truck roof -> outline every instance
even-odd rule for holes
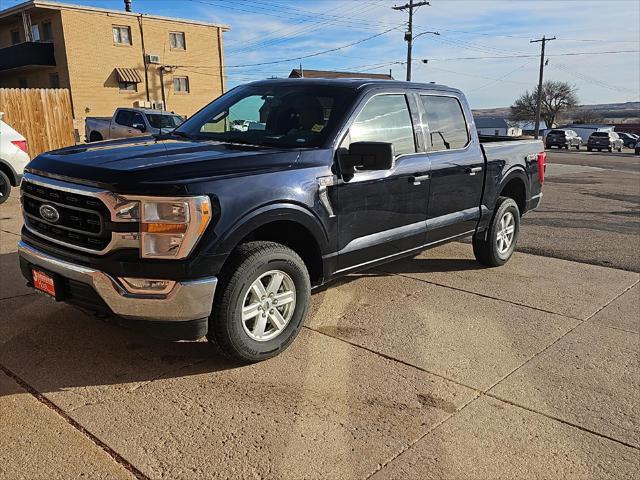
[[[303,84],[308,85],[313,85],[330,86],[328,85],[347,87],[355,89],[384,86],[407,88],[426,89],[448,91],[454,93],[461,93],[460,90],[440,84],[432,83],[406,82],[408,81],[378,79],[362,78],[285,78],[281,79],[268,79],[251,82],[250,85],[258,85],[271,84],[288,85],[290,86]]]

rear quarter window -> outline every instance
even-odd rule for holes
[[[423,107],[423,113],[422,124],[427,126],[429,134],[428,151],[433,152],[460,149],[466,147],[470,140],[469,134],[466,121],[461,104],[456,97],[433,95],[422,95],[420,96]]]

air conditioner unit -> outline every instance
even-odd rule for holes
[[[160,56],[156,54],[147,54],[147,62],[150,64],[160,64]]]
[[[150,108],[157,110],[164,110],[164,102],[160,101],[153,101],[152,103],[152,107]]]
[[[133,104],[135,108],[145,108],[150,109],[151,107],[151,102],[138,100],[133,103]]]

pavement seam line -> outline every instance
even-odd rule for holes
[[[501,379],[496,382],[484,392],[487,394],[499,384],[507,379],[517,371],[546,351],[568,335],[580,326],[584,324],[627,292],[637,285],[640,281],[636,281],[634,284],[628,287],[605,304],[584,320],[577,319],[578,323],[568,330],[554,341],[536,353]]]
[[[69,424],[96,446],[102,450],[123,468],[140,480],[150,480],[150,478],[128,461],[121,455],[71,417],[61,408],[51,401],[16,374],[0,363],[0,370],[5,374],[12,379],[29,394],[41,403],[64,419]]]
[[[477,395],[471,399],[454,412],[433,425],[425,432],[403,448],[394,456],[383,463],[378,464],[375,470],[365,478],[368,480],[377,473],[387,467],[391,463],[408,451],[415,445],[428,435],[434,431],[455,416],[473,402],[482,397],[483,393],[477,391]]]
[[[640,335],[640,332],[628,330],[626,329],[610,325],[599,323],[594,323],[594,325],[622,332],[634,335]]]
[[[372,349],[368,347],[358,344],[342,338],[331,335],[308,326],[304,326],[302,327],[311,331],[347,344],[356,348],[358,348],[385,359],[394,362],[399,363],[408,367],[413,368],[428,374],[453,383],[471,390],[478,393],[483,393],[483,390],[465,384],[437,373],[428,370],[419,366]]]
[[[7,300],[24,297],[32,295],[40,295],[39,293],[35,292],[31,292],[29,293],[19,294],[3,298],[0,298],[0,302]]]
[[[640,450],[640,446],[628,443],[623,440],[620,440],[605,434],[590,429],[549,414],[537,410],[506,399],[492,393],[486,392],[484,395],[491,398],[539,415],[585,432],[623,445],[636,450]]]
[[[560,313],[516,302],[495,297],[489,295],[471,291],[460,288],[423,279],[404,274],[400,274],[379,270],[380,273],[384,273],[389,275],[393,275],[418,281],[432,285],[450,289],[461,292],[466,293],[501,302],[549,314],[556,315],[575,320],[583,321],[583,319]]]

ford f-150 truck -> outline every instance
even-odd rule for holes
[[[471,236],[475,257],[484,266],[500,266],[509,260],[517,243],[521,216],[539,205],[546,163],[543,143],[538,140],[479,139],[467,101],[459,90],[439,85],[357,79],[289,79],[261,81],[234,88],[202,109],[175,130],[160,136],[118,140],[70,147],[40,155],[30,163],[21,186],[24,222],[19,251],[21,270],[29,285],[56,298],[128,324],[140,325],[168,338],[195,339],[205,335],[230,357],[248,362],[270,358],[286,348],[302,328],[312,290],[338,277],[416,253],[442,243]],[[259,128],[236,131],[237,120],[246,120]]]
[[[156,110],[133,108],[117,108],[111,118],[107,117],[87,117],[85,120],[85,138],[87,142],[93,142],[111,139],[123,138],[144,135],[159,134],[163,130],[173,130],[183,122],[183,118],[175,113]]]

